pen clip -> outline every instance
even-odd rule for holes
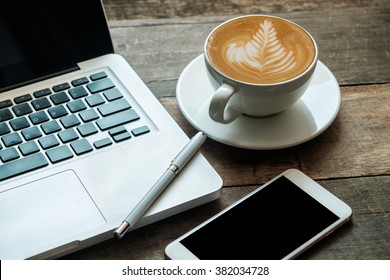
[[[195,136],[191,138],[191,139],[187,144],[180,152],[171,162],[171,165],[175,165],[179,170],[183,168],[187,163],[194,155],[200,148],[205,141],[207,137],[203,132],[198,132]]]
[[[179,167],[172,163],[171,163],[168,169],[172,171],[174,171],[172,172],[176,175],[179,173],[180,169]]]

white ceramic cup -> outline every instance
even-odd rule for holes
[[[304,93],[309,84],[311,78],[316,66],[318,58],[318,48],[313,38],[305,29],[290,21],[278,17],[257,15],[253,15],[250,17],[263,17],[280,19],[299,28],[308,34],[312,41],[314,48],[314,58],[306,69],[300,74],[289,79],[273,83],[259,83],[247,82],[233,78],[219,70],[212,63],[206,49],[211,35],[218,29],[230,22],[239,19],[249,16],[234,18],[223,23],[216,27],[207,37],[204,47],[204,56],[210,80],[215,87],[215,92],[211,99],[209,107],[209,116],[215,121],[224,124],[230,123],[243,114],[254,117],[264,117],[279,113],[285,110],[297,102]]]

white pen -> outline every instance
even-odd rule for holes
[[[118,238],[122,238],[135,224],[149,208],[162,192],[183,168],[199,149],[206,139],[206,135],[202,132],[198,132],[171,162],[171,163],[167,169],[153,186],[128,215],[124,220],[120,226],[114,231],[114,235]]]

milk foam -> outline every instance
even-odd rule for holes
[[[293,50],[286,51],[277,37],[277,33],[271,22],[266,20],[262,23],[260,23],[259,28],[249,41],[239,39],[229,44],[226,53],[226,57],[228,61],[237,71],[246,76],[259,75],[266,75],[270,77],[287,72],[293,69],[297,64]]]
[[[253,83],[274,83],[294,78],[305,70],[313,60],[315,51],[314,44],[309,35],[302,29],[288,22],[270,17],[255,17],[242,18],[231,22],[221,27],[211,35],[208,42],[207,49],[211,62],[222,72],[229,76],[242,81]]]

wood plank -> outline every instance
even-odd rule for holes
[[[390,84],[383,85],[364,86],[354,87],[342,87],[342,103],[339,115],[331,127],[316,139],[304,145],[297,147],[297,153],[302,169],[320,179],[324,173],[328,173],[328,178],[341,177],[369,176],[383,174],[390,174],[390,100],[389,89],[390,91]]]
[[[296,0],[292,1],[286,0],[261,1],[255,0],[223,0],[203,1],[181,0],[134,0],[130,1],[126,0],[103,0],[108,20],[140,19],[163,18],[201,16],[215,16],[231,14],[253,14],[282,12],[287,13],[301,11],[324,11],[352,7],[375,7],[382,6],[387,2],[384,0],[362,0],[358,1],[338,0],[323,1],[309,0]]]
[[[310,250],[301,256],[301,258],[316,259],[382,259],[386,260],[390,259],[390,191],[390,176],[381,176],[361,178],[323,181],[319,182],[326,188],[347,203],[353,209],[353,217],[351,222],[337,231]]]
[[[352,87],[342,87],[342,103],[340,111],[334,123],[318,137],[298,146],[280,150],[266,151],[255,151],[236,148],[227,146],[209,139],[206,142],[201,151],[221,176],[224,181],[224,186],[250,185],[263,183],[288,168],[297,168],[316,179],[341,178],[390,174],[390,151],[389,147],[390,139],[390,99],[390,84],[376,85]],[[180,111],[174,98],[164,98],[159,99],[182,129],[190,136],[194,135],[196,131],[184,118]]]
[[[296,22],[312,33],[319,47],[319,59],[327,65],[334,73],[340,85],[348,85],[390,82],[390,61],[388,37],[390,8],[386,7],[354,8],[347,8],[338,10],[312,11],[306,11],[290,13],[275,13],[275,15],[281,16]],[[155,20],[142,20],[110,21],[110,28],[116,52],[124,56],[157,97],[175,96],[174,85],[181,72],[188,63],[202,52],[204,41],[208,34],[216,25],[233,16],[182,18]]]
[[[312,248],[299,258],[303,259],[390,259],[390,238],[389,234],[390,226],[389,218],[390,204],[390,175],[373,177],[320,181],[319,183],[350,205],[354,212],[353,221],[344,226]],[[131,232],[120,241],[110,240],[65,257],[70,259],[165,259],[164,250],[166,245],[195,226],[233,203],[259,186],[249,186],[247,187],[237,187],[225,188],[220,199],[140,229]]]

